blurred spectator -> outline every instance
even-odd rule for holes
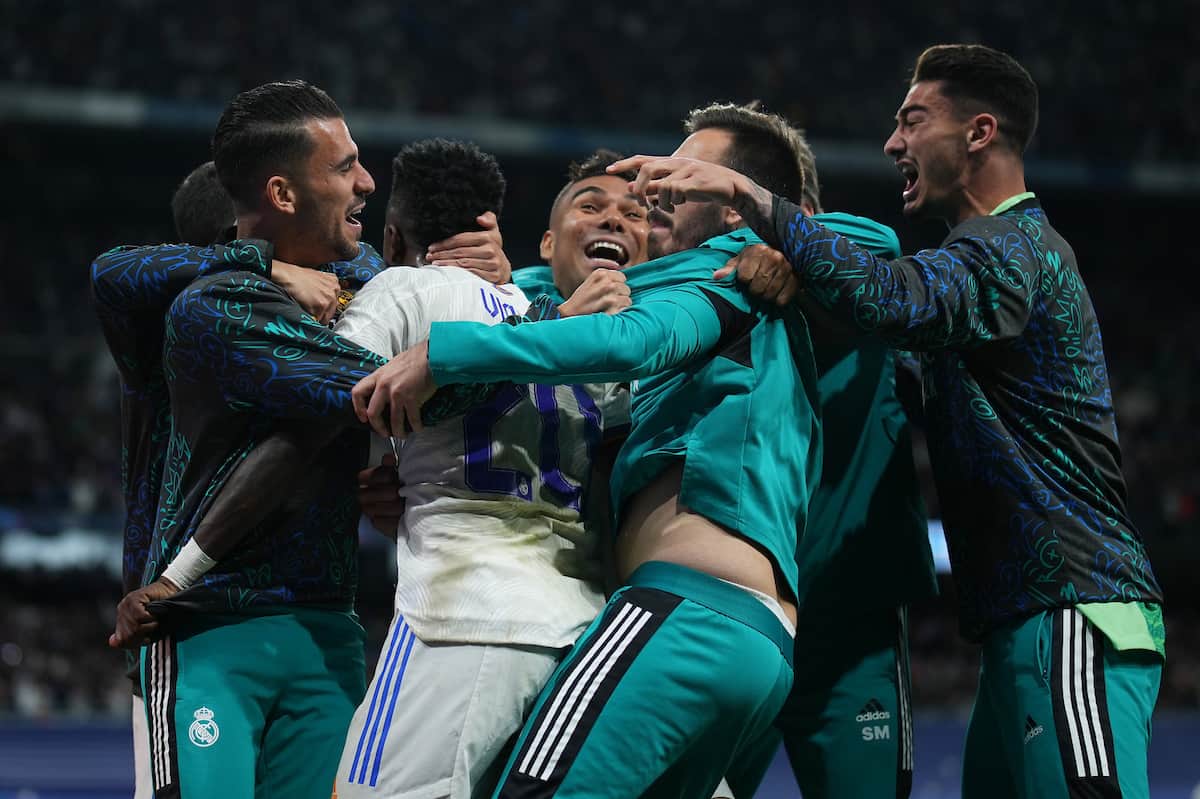
[[[899,14],[888,4],[855,4],[852,14],[811,14],[786,3],[647,1],[635,5],[569,4],[539,0],[515,6],[483,0],[459,0],[423,5],[375,2],[314,6],[301,13],[284,0],[248,4],[224,0],[198,5],[149,3],[143,0],[97,3],[0,1],[5,25],[0,33],[4,64],[0,79],[28,85],[86,87],[222,105],[238,91],[276,78],[303,77],[324,87],[346,108],[532,120],[556,124],[676,131],[686,109],[718,99],[757,99],[828,138],[883,139],[914,58],[928,43],[978,40],[1010,52],[1028,67],[1042,90],[1043,106],[1061,113],[1044,114],[1033,156],[1096,160],[1193,159],[1200,134],[1200,108],[1185,100],[1200,91],[1200,61],[1187,57],[1194,44],[1190,4],[1149,0],[1073,2],[1038,7],[1036,24],[1027,24],[1028,4],[1013,0],[962,6],[919,0]],[[737,20],[738,35],[733,42],[722,25],[683,24],[694,16]],[[588,87],[586,103],[578,103],[580,85]]]

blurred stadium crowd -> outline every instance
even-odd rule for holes
[[[890,4],[852,3],[852,14],[799,13],[788,3],[751,4],[745,0],[649,0],[636,4],[567,4],[544,0],[513,5],[482,0],[454,0],[432,4],[383,3],[317,4],[303,8],[278,0],[248,4],[226,0],[198,5],[131,0],[91,3],[55,0],[35,4],[1,0],[0,49],[6,53],[1,79],[31,85],[107,89],[221,105],[240,89],[293,74],[316,75],[343,107],[620,128],[677,131],[681,110],[721,99],[757,97],[819,137],[873,137],[887,131],[890,116],[914,54],[928,41],[987,41],[1019,58],[1048,97],[1033,154],[1094,160],[1192,159],[1200,131],[1200,110],[1183,99],[1200,93],[1200,61],[1177,58],[1195,44],[1191,4],[1141,0],[1032,4],[1016,0],[969,6],[920,0],[906,4],[901,15]],[[736,35],[725,25],[680,25],[696,14],[733,23]],[[860,79],[864,73],[878,77],[869,87]]]
[[[1200,60],[1176,58],[1193,34],[1184,4],[1110,0],[1045,7],[1035,26],[1026,24],[1024,3],[1002,0],[972,11],[969,24],[956,8],[921,0],[910,4],[900,26],[887,6],[863,5],[854,28],[780,5],[751,13],[741,0],[710,0],[702,9],[737,26],[681,26],[671,22],[691,12],[683,2],[648,0],[635,9],[538,1],[515,6],[472,0],[422,5],[373,3],[306,7],[281,2],[162,5],[142,0],[96,4],[54,0],[36,4],[0,0],[0,82],[32,86],[104,89],[220,105],[242,88],[297,73],[314,78],[346,108],[533,121],[549,124],[677,132],[685,109],[719,98],[757,99],[828,140],[883,141],[911,56],[929,41],[987,39],[1026,63],[1047,98],[1033,155],[1091,161],[1196,160],[1200,109],[1177,98],[1200,94]],[[83,150],[53,163],[28,134],[3,141],[39,180],[29,205],[0,215],[5,278],[26,275],[0,331],[0,529],[23,527],[48,536],[68,525],[120,533],[119,386],[89,305],[85,268],[98,253],[118,243],[166,240],[167,191],[141,202],[165,210],[157,217],[121,212],[131,196],[148,191],[136,182],[97,188],[115,177]],[[1168,656],[1158,707],[1200,709],[1200,601],[1188,582],[1170,576],[1200,564],[1200,325],[1190,295],[1179,290],[1164,220],[1127,197],[1090,201],[1129,204],[1087,227],[1059,226],[1076,247],[1104,330],[1133,518],[1143,531],[1167,593]],[[121,655],[104,647],[118,598],[116,581],[103,572],[0,571],[0,715],[125,714],[130,697]],[[974,694],[977,652],[958,638],[951,601],[914,609],[911,628],[914,700],[918,708],[960,708]],[[371,635],[366,652],[377,653],[391,613],[391,587],[378,575],[364,582],[360,612]],[[190,144],[177,175],[157,176],[158,186],[173,185],[198,161]],[[1112,229],[1137,222],[1148,225],[1118,237]],[[292,36],[266,36],[286,21]],[[872,214],[849,198],[845,210]],[[888,185],[886,202],[893,206],[898,189]],[[735,46],[736,59],[713,58]],[[47,210],[46,198],[69,198]],[[915,249],[901,226],[905,252]],[[1090,243],[1091,230],[1108,232]]]

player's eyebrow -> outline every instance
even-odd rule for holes
[[[358,159],[358,153],[350,153],[338,163],[334,165],[334,169],[337,170],[348,168]]]
[[[915,112],[928,112],[928,107],[921,104],[912,104],[901,108],[897,113],[895,117],[897,121],[907,118],[908,115]]]
[[[570,199],[573,203],[574,200],[587,193],[594,193],[603,195],[607,195],[608,192],[603,188],[596,186],[585,186],[571,195]]]

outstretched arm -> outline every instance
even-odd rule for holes
[[[415,421],[421,405],[439,384],[503,382],[558,384],[626,381],[654,374],[681,364],[710,350],[721,339],[723,328],[717,305],[725,301],[709,296],[705,287],[683,286],[655,296],[616,315],[591,315],[516,326],[491,326],[462,322],[433,324],[430,341],[404,352],[353,389],[355,410],[362,421],[369,421],[377,432],[387,436]],[[417,419],[412,429],[422,429]]]
[[[692,159],[636,156],[609,166],[611,172],[633,169],[641,170],[631,189],[666,206],[687,202],[719,202],[734,206],[757,234],[784,253],[810,297],[837,317],[851,322],[862,330],[879,334],[895,345],[917,350],[972,346],[1015,337],[1025,328],[1041,267],[1025,236],[1008,220],[982,216],[957,227],[958,236],[941,249],[926,250],[907,258],[884,260],[806,216],[798,205],[774,196],[745,176],[719,165]]]
[[[349,392],[355,383],[384,362],[379,356],[338,335],[309,316],[275,284],[244,273],[231,273],[228,277],[198,282],[181,293],[171,308],[166,327],[165,366],[178,394],[187,401],[223,403],[235,408],[253,408],[282,419],[303,419],[353,423]]]

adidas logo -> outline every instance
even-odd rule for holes
[[[858,722],[864,722],[882,720],[890,720],[891,714],[882,705],[877,699],[871,699],[860,711],[854,719]]]
[[[1031,716],[1027,716],[1025,727],[1024,743],[1027,744],[1035,737],[1044,732],[1044,727],[1033,720]]]

